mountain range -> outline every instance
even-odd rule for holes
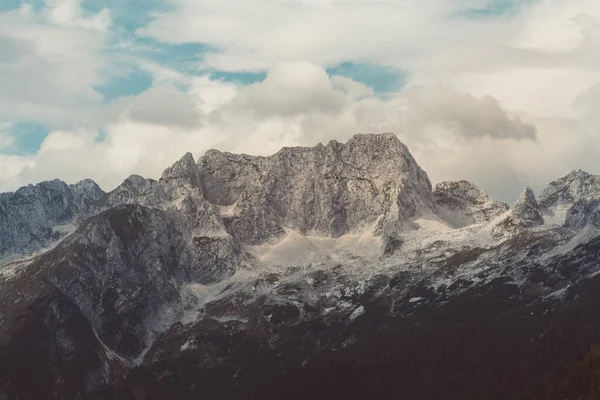
[[[285,147],[272,156],[261,157],[210,150],[196,162],[190,152],[155,180],[133,175],[108,194],[90,179],[70,186],[56,179],[0,195],[0,398],[12,399],[154,399],[180,398],[306,399],[507,399],[594,398],[594,375],[567,368],[592,358],[600,340],[600,177],[578,170],[549,184],[539,197],[526,187],[512,206],[495,200],[468,181],[441,182],[434,187],[404,144],[393,134],[357,134],[346,143],[332,141],[312,147]]]

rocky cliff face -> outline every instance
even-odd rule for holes
[[[269,158],[209,151],[197,163],[189,153],[155,180],[132,175],[112,192],[104,193],[90,180],[70,186],[56,180],[0,196],[0,234],[3,256],[15,256],[55,246],[37,256],[7,262],[0,271],[0,398],[243,398],[254,392],[257,398],[296,398],[319,397],[306,382],[313,382],[330,398],[388,398],[402,390],[411,398],[504,398],[519,398],[595,338],[592,314],[600,308],[597,257],[600,251],[600,180],[579,170],[550,184],[538,201],[530,188],[511,206],[493,200],[469,181],[443,182],[434,189],[405,146],[393,135],[357,135],[344,144],[335,141],[309,148],[285,148]],[[353,366],[346,378],[329,373],[327,366]],[[488,369],[474,368],[482,354],[496,361]],[[580,337],[564,346],[551,346],[566,334]],[[30,385],[20,377],[33,374],[41,378]],[[522,372],[511,370],[518,360]]]
[[[140,176],[133,175],[128,178],[118,187],[114,190],[106,194],[103,198],[98,201],[96,212],[119,205],[128,204],[138,204],[151,207],[156,207],[165,209],[174,207],[178,205],[177,201],[185,198],[195,192],[198,198],[202,198],[202,193],[200,179],[200,173],[191,153],[187,153],[182,159],[166,170],[158,181],[151,179],[146,179]]]
[[[63,221],[77,225],[83,218],[77,215],[90,216],[119,205],[136,204],[167,210],[181,209],[185,204],[202,209],[206,216],[210,216],[212,229],[234,235],[240,243],[256,245],[281,238],[288,228],[302,234],[337,238],[348,233],[371,230],[386,238],[393,238],[406,228],[406,222],[413,217],[436,214],[430,181],[404,145],[393,134],[375,135],[355,135],[345,145],[334,141],[311,148],[286,148],[271,157],[257,157],[210,151],[196,164],[190,152],[165,172],[158,181],[134,175],[129,177],[117,188],[109,193],[91,189],[75,197],[76,205],[61,213],[53,209],[48,215],[41,213],[31,220],[15,215],[11,220],[19,221],[18,233],[24,245],[20,247],[7,242],[5,253],[26,253],[43,247],[33,234],[27,236],[27,230],[37,232],[36,224],[41,224],[47,230]],[[53,208],[51,201],[44,193],[31,194],[40,207]],[[60,238],[47,233],[48,239],[42,243],[47,245]],[[65,188],[65,184],[54,183]],[[18,197],[18,192],[10,196]]]
[[[531,188],[527,187],[521,194],[519,198],[510,208],[505,216],[496,224],[492,230],[492,237],[499,239],[506,237],[513,236],[526,230],[544,224],[544,220],[542,215],[542,211]]]
[[[212,284],[232,275],[243,260],[241,248],[227,236],[208,236],[197,234],[195,228],[200,226],[206,221],[198,220],[185,222],[164,211],[136,205],[117,206],[90,218],[72,235],[51,252],[39,259],[36,266],[47,281],[78,306],[102,341],[125,359],[132,360],[139,356],[148,344],[154,329],[158,329],[166,309],[181,302],[181,286],[185,283]]]
[[[433,192],[434,200],[437,207],[437,213],[446,220],[454,227],[462,227],[474,224],[488,223],[508,210],[508,205],[502,202],[495,201],[488,196],[485,192],[469,182],[465,181],[459,181],[455,182],[443,182],[437,185]]]
[[[590,174],[580,170],[572,172],[566,176],[550,183],[548,187],[544,190],[540,197],[540,205],[544,208],[555,208],[561,206],[568,206],[579,200],[588,201],[596,199],[600,196],[600,176]]]
[[[16,254],[21,254],[36,251],[48,246],[63,238],[88,216],[90,208],[95,200],[104,194],[100,188],[91,180],[85,180],[74,185],[68,185],[58,179],[21,188],[15,192],[0,194],[0,259]]]
[[[296,230],[303,234],[332,237],[336,238],[351,232],[376,226],[377,231],[383,233],[396,231],[408,218],[433,212],[433,203],[430,183],[426,173],[421,170],[406,147],[392,134],[380,135],[356,135],[345,144],[332,141],[325,146],[321,145],[311,148],[285,148],[270,157],[255,157],[210,151],[199,162],[202,186],[207,200],[211,203],[219,206],[231,232],[243,243],[258,244],[282,236],[285,228]]]

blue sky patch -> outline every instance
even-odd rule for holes
[[[191,43],[175,44],[163,43],[147,38],[137,38],[135,42],[139,56],[149,59],[159,64],[166,66],[182,73],[191,74],[197,74],[200,69],[200,63],[205,52],[217,51],[213,47],[200,43]]]
[[[132,33],[136,30],[148,24],[153,18],[153,14],[161,12],[165,12],[173,9],[169,2],[162,0],[86,0],[82,2],[82,8],[89,13],[97,13],[105,8],[110,9],[113,25],[119,29]]]
[[[0,12],[5,12],[19,8],[21,4],[21,0],[2,0],[0,3]]]
[[[99,135],[95,138],[95,142],[98,143],[106,141],[107,133],[105,129],[99,129],[98,134]]]
[[[489,0],[487,4],[482,7],[466,9],[457,13],[457,16],[471,18],[491,18],[512,15],[521,9],[521,8],[530,4],[536,0]]]
[[[214,71],[209,73],[210,78],[213,80],[220,80],[236,84],[243,85],[247,85],[257,83],[263,81],[266,77],[266,72],[234,72],[218,71]]]
[[[115,76],[106,84],[98,87],[94,87],[95,90],[103,96],[105,101],[109,102],[121,96],[134,96],[139,94],[152,87],[153,82],[151,73],[135,68],[129,68],[126,73]]]
[[[24,122],[14,124],[10,129],[10,133],[14,138],[14,146],[6,152],[3,153],[7,154],[22,155],[37,153],[42,143],[48,134],[47,128],[40,124]]]
[[[378,94],[384,94],[399,90],[404,84],[406,77],[406,72],[390,67],[382,66],[366,63],[345,62],[326,70],[331,75],[338,75],[350,78],[356,81],[364,84],[370,87]]]

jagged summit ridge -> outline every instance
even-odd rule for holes
[[[304,234],[322,235],[336,237],[358,229],[364,229],[378,223],[377,229],[382,232],[411,217],[434,210],[430,184],[426,173],[422,171],[406,147],[392,134],[379,135],[365,134],[353,136],[346,144],[332,141],[326,145],[304,148],[284,148],[270,157],[257,157],[210,151],[198,161],[205,198],[213,204],[228,207],[228,221],[230,229],[242,242],[255,244],[280,236],[285,228],[296,230]]]
[[[522,191],[519,198],[510,208],[504,217],[500,221],[496,223],[491,232],[492,236],[496,239],[500,239],[508,237],[514,236],[530,228],[542,225],[544,224],[544,220],[540,206],[532,189],[529,186]]]
[[[191,153],[187,153],[172,166],[166,169],[159,180],[147,179],[137,175],[133,175],[127,178],[122,184],[106,195],[102,205],[103,209],[118,205],[127,204],[140,204],[152,207],[167,208],[172,205],[172,202],[183,198],[189,195],[193,192],[197,192],[199,199],[202,195],[200,177],[200,173],[193,157]]]
[[[73,230],[75,226],[88,217],[88,212],[95,200],[105,194],[93,180],[84,180],[73,185],[69,185],[56,179],[33,185],[24,186],[13,193],[0,193],[0,259],[13,254],[33,252],[45,247],[64,237]]]
[[[555,181],[551,182],[548,186],[542,193],[540,197],[540,205],[544,208],[552,208],[571,205],[579,200],[589,201],[600,197],[600,176],[590,174],[581,170],[575,170],[567,175]]]
[[[200,172],[192,155],[189,151],[178,161],[171,167],[166,169],[163,173],[160,180],[164,182],[172,188],[184,187],[189,190],[192,190],[201,187]]]
[[[12,194],[0,194],[0,233],[11,238],[3,241],[0,258],[13,254],[33,252],[55,243],[86,218],[119,205],[136,204],[180,213],[180,220],[193,220],[197,231],[210,236],[232,235],[243,245],[254,245],[278,240],[291,230],[303,235],[337,238],[346,234],[367,231],[399,243],[404,231],[411,228],[410,220],[424,216],[437,218],[454,230],[475,224],[489,224],[507,212],[506,218],[520,226],[539,226],[539,215],[524,216],[532,203],[530,190],[509,212],[506,204],[492,199],[474,184],[464,181],[442,182],[433,189],[426,173],[420,168],[408,149],[393,133],[381,134],[357,134],[344,143],[333,140],[313,147],[286,147],[271,156],[263,157],[209,150],[196,162],[190,152],[186,154],[156,180],[132,175],[114,190],[105,194],[91,179],[70,186],[58,180],[25,187]],[[578,170],[550,184],[542,194],[537,208],[542,214],[553,216],[557,208],[561,210],[554,219],[564,224],[562,213],[578,201],[586,202],[600,197],[600,178]],[[47,191],[67,191],[68,212],[57,210]],[[14,200],[26,196],[38,211],[29,211],[23,217]],[[492,235],[500,240],[516,232]]]
[[[534,225],[539,225],[543,224],[543,219],[541,210],[537,200],[533,191],[530,187],[526,187],[521,194],[519,198],[511,207],[509,211],[513,217],[518,219],[525,224]]]

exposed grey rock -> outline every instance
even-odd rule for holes
[[[509,212],[515,220],[519,220],[522,224],[531,226],[543,224],[543,220],[539,205],[535,197],[533,190],[528,186],[521,194],[518,200],[510,208]]]
[[[105,195],[102,201],[98,202],[99,210],[105,209],[119,205],[130,204],[139,204],[151,207],[166,209],[174,206],[173,202],[184,198],[191,193],[196,191],[201,195],[200,173],[191,153],[188,153],[171,167],[166,169],[159,180],[148,179],[135,175],[130,176],[120,185],[112,191]]]
[[[243,259],[241,248],[228,236],[219,237],[198,235],[193,225],[186,224],[166,211],[134,205],[117,206],[88,219],[74,234],[64,241],[52,252],[37,260],[47,280],[74,302],[88,319],[104,343],[124,357],[132,359],[140,355],[150,339],[151,329],[163,309],[179,302],[182,286],[186,283],[211,284],[233,274]],[[205,221],[198,220],[193,223],[200,225]]]
[[[492,237],[499,238],[513,236],[529,228],[536,226],[543,225],[544,221],[540,207],[531,188],[527,187],[521,194],[519,198],[510,208],[505,218],[498,222],[492,230]]]
[[[448,181],[437,184],[433,192],[434,201],[437,207],[437,213],[454,227],[462,227],[475,224],[487,223],[501,215],[507,211],[509,207],[506,203],[493,200],[482,190],[472,183],[465,181]]]
[[[209,151],[196,164],[190,152],[166,171],[158,181],[132,175],[112,192],[104,194],[92,180],[69,186],[56,181],[23,188],[13,194],[3,194],[0,203],[0,232],[4,237],[0,258],[33,252],[58,242],[85,218],[119,205],[138,204],[171,212],[180,223],[195,226],[205,234],[221,236],[234,235],[241,244],[260,244],[280,238],[288,228],[304,234],[336,238],[347,233],[372,229],[384,238],[386,255],[392,254],[402,246],[404,232],[411,227],[411,218],[422,216],[437,216],[453,228],[489,223],[507,211],[508,205],[490,199],[484,191],[465,181],[439,183],[433,192],[426,174],[421,170],[408,150],[393,134],[363,134],[355,136],[345,144],[334,141],[310,148],[284,148],[273,156],[261,157]],[[550,184],[540,198],[541,208],[569,207],[578,201],[589,201],[600,197],[600,179],[581,171],[574,172]],[[506,237],[540,224],[540,215],[528,213],[537,207],[527,195],[516,203],[507,217],[500,223],[508,229],[494,228],[493,237]],[[31,205],[17,208],[11,204],[29,198]],[[57,193],[66,199],[62,202],[48,193]],[[205,222],[198,224],[192,222],[199,219]]]
[[[164,171],[159,182],[163,187],[164,193],[172,200],[186,194],[195,189],[201,189],[201,179],[200,172],[191,153],[187,153],[177,162],[171,167]]]
[[[73,185],[69,185],[59,180],[54,180],[24,187],[13,193],[0,193],[0,259],[12,255],[33,252],[51,245],[73,230],[70,224],[77,225],[87,216],[88,211],[95,200],[105,194],[92,180],[85,180]]]
[[[564,177],[550,183],[548,187],[543,191],[540,197],[540,203],[541,207],[551,209],[560,206],[572,206],[576,201],[582,200],[587,202],[596,199],[600,198],[600,176],[596,175],[592,175],[582,170],[575,170]]]
[[[568,211],[565,220],[564,227],[577,232],[581,230],[589,224],[600,230],[600,200],[594,200],[587,202],[580,200],[575,203]]]
[[[91,179],[86,179],[69,186],[73,195],[73,202],[79,218],[85,218],[87,212],[97,199],[104,195],[104,191]]]
[[[177,219],[180,225],[199,232],[203,235],[227,236],[228,233],[219,214],[218,208],[205,200],[203,193],[200,178],[200,172],[191,153],[188,153],[171,167],[166,169],[158,181],[135,176],[131,176],[118,187],[104,196],[94,213],[120,205],[137,204],[170,212],[173,218]]]
[[[153,189],[156,185],[156,181],[152,179],[147,179],[138,175],[131,175],[120,185],[112,191],[103,195],[96,203],[96,208],[93,213],[96,213],[114,206],[126,204],[139,203],[143,203],[146,197],[153,192]]]
[[[411,217],[434,212],[430,183],[426,173],[421,170],[408,150],[393,134],[377,135],[356,135],[345,144],[334,141],[310,148],[285,148],[271,157],[255,157],[210,151],[199,162],[203,191],[208,201],[221,207],[231,233],[244,243],[258,244],[280,236],[286,227],[306,234],[338,237],[349,232],[376,225],[379,233],[396,231],[399,225]]]

